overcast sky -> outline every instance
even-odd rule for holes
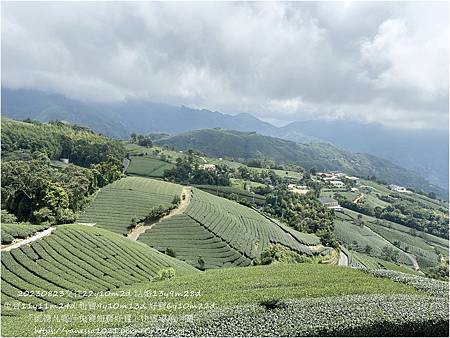
[[[108,101],[136,98],[214,110],[232,114],[246,112],[278,124],[314,118],[343,118],[377,122],[398,126],[448,128],[448,3],[342,2],[249,3],[2,3],[2,85],[11,88],[27,88],[58,92],[75,99]]]

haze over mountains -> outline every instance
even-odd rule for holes
[[[198,129],[219,128],[242,131],[254,131],[260,134],[282,138],[300,143],[319,142],[329,142],[338,147],[354,152],[363,152],[389,160],[401,167],[409,169],[426,179],[431,183],[447,189],[448,185],[448,130],[411,130],[387,127],[380,124],[365,124],[357,122],[339,120],[335,121],[317,120],[291,123],[283,127],[277,127],[248,114],[229,115],[211,111],[194,109],[144,101],[131,101],[107,103],[86,102],[69,99],[61,95],[30,90],[2,88],[2,114],[17,119],[31,118],[42,121],[61,120],[88,126],[99,132],[112,137],[126,139],[133,132],[139,133],[162,132],[173,134]]]

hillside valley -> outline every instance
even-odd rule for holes
[[[172,136],[134,134],[124,142],[94,133],[88,128],[61,122],[42,123],[18,121],[2,117],[2,159],[1,294],[2,336],[165,336],[266,335],[296,336],[301,335],[444,335],[448,328],[448,204],[437,197],[390,186],[366,176],[404,175],[405,171],[388,162],[367,155],[351,154],[324,143],[306,145],[253,133],[215,129],[195,131]],[[330,207],[324,197],[340,203],[339,208]]]
[[[256,132],[263,135],[277,137],[301,143],[320,143],[327,142],[346,150],[359,153],[366,153],[389,160],[399,166],[413,171],[433,184],[448,190],[448,130],[425,130],[405,129],[343,120],[331,121],[321,120],[296,122],[280,127],[264,122],[249,114],[228,115],[223,113],[145,101],[131,100],[122,102],[108,103],[81,101],[67,98],[62,95],[33,90],[2,88],[1,114],[20,120],[29,118],[45,122],[55,120],[60,120],[83,125],[108,136],[126,140],[132,132],[145,134],[159,132],[174,134],[199,129],[218,128],[251,132]]]
[[[155,143],[183,150],[193,149],[214,157],[229,157],[241,161],[249,161],[253,159],[268,159],[278,163],[294,163],[302,166],[308,170],[325,171],[340,170],[356,176],[367,177],[374,176],[378,179],[389,183],[393,183],[410,187],[427,192],[434,191],[442,198],[447,198],[447,191],[439,187],[432,185],[418,175],[386,160],[366,154],[353,153],[339,149],[327,143],[315,143],[303,144],[272,137],[265,136],[252,132],[240,132],[239,131],[216,129],[200,130],[182,133],[174,136],[155,139]]]

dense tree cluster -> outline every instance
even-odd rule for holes
[[[299,231],[315,233],[321,237],[324,244],[329,245],[336,246],[336,240],[334,239],[333,230],[334,212],[324,206],[315,198],[313,194],[300,195],[289,191],[285,189],[275,189],[266,196],[266,204],[263,211],[275,216],[293,228]]]
[[[396,201],[390,205],[383,209],[375,208],[374,211],[375,216],[404,225],[406,226],[442,237],[447,238],[448,236],[448,226],[449,222],[448,215],[439,213],[434,210],[431,210],[411,201],[402,200],[400,201]]]
[[[414,199],[403,196],[401,198],[393,196],[380,196],[382,200],[391,203],[386,208],[377,207],[373,208],[366,203],[354,203],[348,200],[343,196],[339,194],[334,194],[339,203],[343,207],[367,215],[401,224],[414,229],[422,231],[445,238],[448,238],[448,226],[449,220],[445,209],[441,210],[433,210],[429,208],[424,204]]]
[[[225,165],[216,165],[215,168],[202,168],[193,156],[189,156],[185,158],[177,158],[175,167],[165,171],[164,176],[167,180],[181,183],[194,184],[216,185],[225,186],[230,185],[230,168]]]
[[[144,147],[151,148],[153,145],[152,140],[150,136],[141,135],[141,134],[132,133],[130,136],[130,142]]]
[[[53,223],[69,223],[75,220],[75,212],[81,209],[91,194],[96,190],[96,178],[92,170],[71,165],[60,169],[52,167],[45,161],[33,160],[31,161],[14,161],[2,162],[2,174],[2,206],[16,215],[19,221],[30,221],[36,223],[48,222]]]
[[[60,122],[41,123],[37,122],[30,123],[11,120],[2,118],[2,145],[1,143],[2,154],[8,158],[19,160],[28,160],[36,157],[36,154],[44,155],[50,159],[55,160],[62,158],[68,158],[70,162],[85,167],[107,161],[111,157],[118,159],[123,159],[125,152],[124,146],[119,142],[94,133],[87,128]]]
[[[75,221],[77,212],[83,208],[97,189],[122,177],[122,158],[124,151],[121,143],[96,134],[85,128],[57,122],[47,124],[18,122],[12,120],[2,119],[2,149],[4,157],[1,164],[2,194],[2,208],[15,215],[19,221],[29,221],[35,223],[69,223]],[[67,165],[54,166],[49,159],[58,159],[62,157],[69,158],[72,163]]]
[[[256,170],[245,166],[241,166],[234,170],[232,174],[234,178],[236,178],[251,181],[273,186],[276,186],[283,183],[286,183],[284,179],[278,175],[272,170]]]

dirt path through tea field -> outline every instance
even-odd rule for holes
[[[157,220],[147,223],[141,223],[137,225],[131,231],[126,237],[130,239],[136,241],[139,237],[142,234],[146,231],[152,228],[153,225],[176,215],[182,214],[187,208],[190,203],[192,195],[192,187],[188,186],[184,186],[182,191],[182,195],[184,194],[185,198],[181,200],[180,204],[176,208],[171,210],[168,214]]]
[[[14,243],[1,248],[1,251],[9,251],[15,248],[18,248],[26,244],[28,244],[46,236],[50,235],[53,230],[55,230],[55,227],[51,227],[42,231],[38,232],[32,236]]]

